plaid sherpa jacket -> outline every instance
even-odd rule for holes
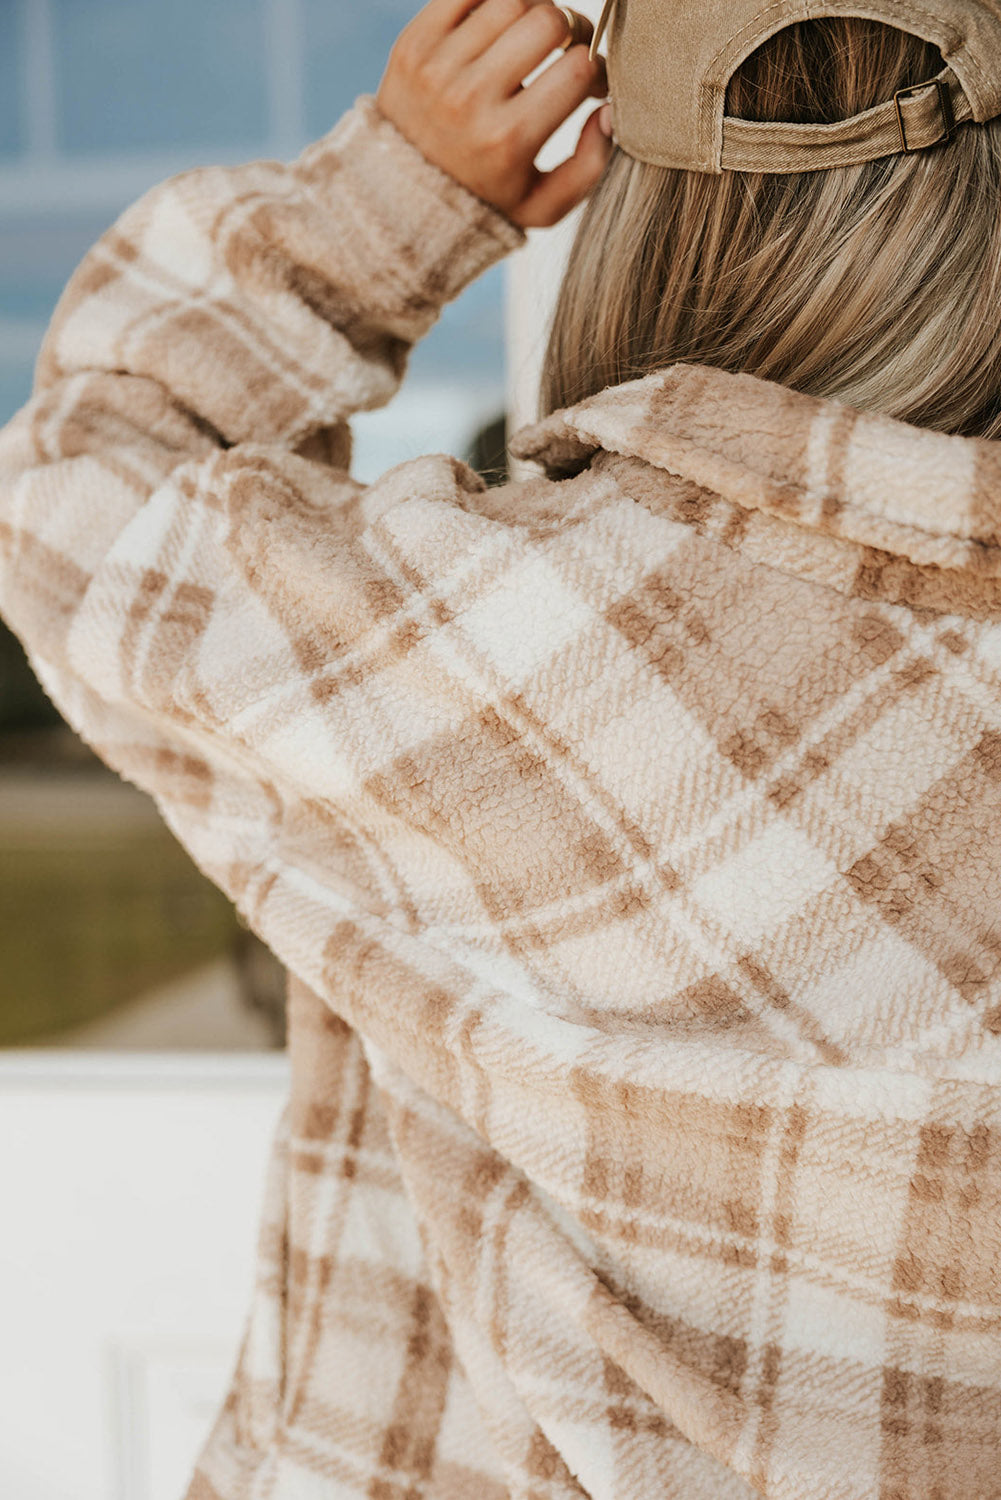
[[[231,1394],[201,1459],[189,1500],[674,1500],[999,1500],[1001,1474],[1001,446],[928,433],[711,369],[677,367],[600,395],[519,438],[548,475],[490,492],[457,460],[423,457],[365,489],[348,476],[348,416],[387,399],[443,301],[521,238],[508,223],[437,172],[364,101],[296,163],[194,172],[153,191],[103,238],[71,281],[44,346],[34,398],[0,440],[0,599],[52,698],[109,763],[155,796],[170,827],[289,967],[293,1086],[268,1185],[257,1293]]]

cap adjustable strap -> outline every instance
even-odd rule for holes
[[[728,117],[723,121],[722,170],[788,173],[832,168],[903,153],[910,154],[949,140],[956,125],[972,118],[972,108],[955,74],[948,67],[936,78],[897,93],[891,101],[851,118],[828,125],[803,125],[749,121]]]

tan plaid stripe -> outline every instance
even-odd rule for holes
[[[421,458],[364,489],[347,474],[350,413],[389,399],[410,348],[447,298],[521,236],[405,144],[366,101],[299,162],[190,174],[150,194],[103,239],[73,280],[45,343],[36,398],[0,437],[0,601],[63,712],[112,765],[154,793],[172,830],[289,966],[293,1086],[266,1193],[255,1298],[231,1392],[191,1483],[190,1500],[652,1500],[1001,1500],[1001,560],[996,446],[917,431],[720,371],[677,367],[583,403],[518,440],[550,474],[490,493],[455,459]]]

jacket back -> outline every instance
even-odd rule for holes
[[[784,1500],[997,1500],[1001,1495],[1001,572],[998,445],[925,432],[720,371],[677,366],[563,412],[518,439],[540,476],[492,492],[455,459],[419,458],[365,489],[348,472],[350,412],[386,399],[442,301],[520,238],[506,222],[432,168],[364,102],[297,163],[188,174],[138,204],[92,252],[67,290],[43,351],[34,399],[0,438],[0,601],[62,712],[114,767],[153,793],[173,831],[289,967],[293,1091],[275,1153],[262,1229],[259,1283],[234,1386],[199,1466],[190,1497],[315,1496],[780,1497]]]

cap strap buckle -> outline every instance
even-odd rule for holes
[[[893,97],[900,140],[900,149],[903,154],[915,154],[931,145],[936,145],[950,141],[955,131],[956,123],[952,98],[948,83],[940,76],[910,87],[898,90]],[[906,100],[912,99],[924,90],[932,87],[936,88],[942,117],[943,132],[936,140],[911,147],[908,142],[906,121],[903,107]]]

